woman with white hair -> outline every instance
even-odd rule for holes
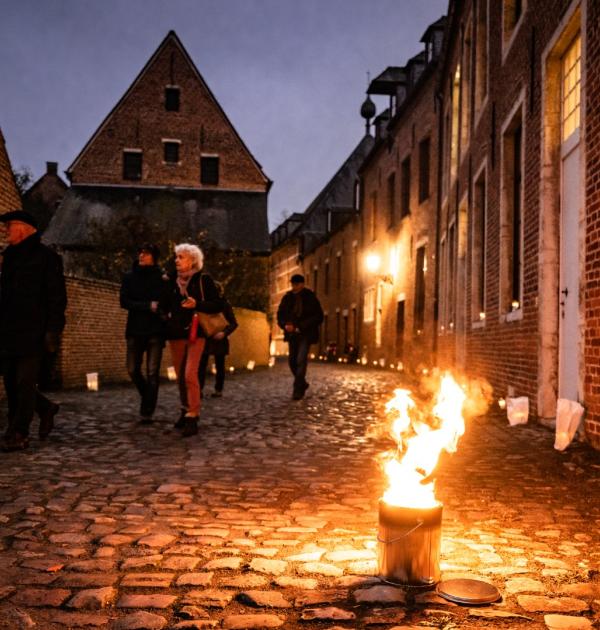
[[[171,280],[165,309],[167,313],[167,336],[178,381],[181,405],[181,414],[174,427],[183,429],[183,436],[191,436],[197,434],[201,399],[201,393],[198,375],[198,368],[206,341],[202,328],[193,325],[194,312],[216,313],[222,310],[222,305],[217,288],[209,275],[201,272],[204,257],[202,251],[195,245],[184,243],[175,246],[175,260],[176,274]]]

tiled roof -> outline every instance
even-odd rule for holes
[[[6,149],[5,142],[1,129],[0,130],[0,214],[13,210],[21,208],[21,201],[19,193],[16,186],[9,157]]]

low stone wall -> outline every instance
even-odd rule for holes
[[[66,316],[66,325],[57,364],[58,376],[65,388],[86,387],[86,373],[98,372],[100,384],[121,382],[129,380],[125,367],[126,349],[124,333],[127,313],[119,304],[119,285],[109,282],[69,276],[67,280],[68,306]],[[269,358],[269,327],[264,313],[241,308],[234,308],[239,327],[230,338],[230,353],[226,365],[241,369],[252,359],[257,366],[267,365]],[[170,354],[167,346],[163,359],[161,372],[166,376],[168,366],[172,365]]]

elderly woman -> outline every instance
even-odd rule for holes
[[[175,246],[175,258],[176,274],[171,280],[165,309],[167,313],[167,335],[179,386],[181,405],[181,415],[174,427],[183,429],[183,436],[191,436],[197,434],[201,399],[201,393],[198,375],[198,368],[206,340],[203,332],[199,326],[196,334],[192,323],[194,312],[216,313],[222,310],[222,304],[216,287],[210,275],[201,273],[204,257],[202,252],[197,246],[185,243]]]

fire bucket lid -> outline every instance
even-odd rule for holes
[[[492,603],[497,601],[501,598],[499,590],[493,585],[480,580],[470,579],[453,579],[440,582],[437,587],[437,591],[440,596],[452,602],[473,605]]]

